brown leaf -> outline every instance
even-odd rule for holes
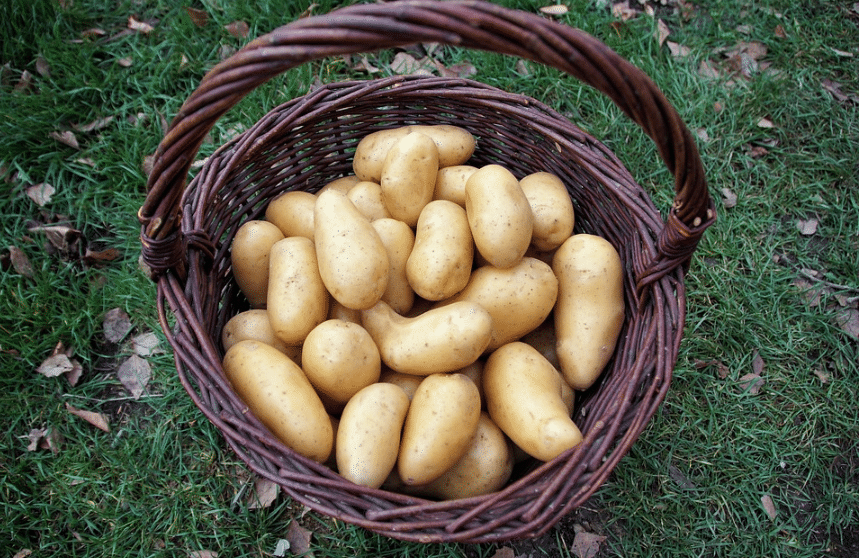
[[[67,381],[72,387],[76,386],[83,372],[83,367],[77,360],[72,358],[70,361],[72,365],[72,370],[68,371],[65,375]]]
[[[185,9],[189,16],[193,24],[201,28],[205,26],[208,22],[209,18],[208,13],[204,10],[188,7],[186,5]]]
[[[80,125],[72,125],[73,129],[80,132],[87,133],[100,130],[106,128],[114,120],[114,116],[107,116],[95,120],[86,124]]]
[[[41,429],[32,429],[27,436],[29,443],[27,447],[28,452],[36,451],[38,449],[45,449],[49,450],[54,454],[59,453],[60,447],[64,440],[62,436],[57,429],[49,426]]]
[[[797,227],[800,233],[805,236],[810,236],[816,234],[818,228],[819,222],[816,218],[812,218],[805,220],[801,219],[797,221]]]
[[[160,346],[160,341],[157,335],[153,332],[149,332],[133,337],[132,342],[134,353],[142,357],[145,357],[157,354],[161,354],[165,352]]]
[[[40,232],[44,233],[50,244],[52,246],[64,256],[68,257],[78,253],[79,246],[82,236],[81,232],[66,225],[35,225],[27,228],[32,232]]]
[[[824,78],[821,82],[821,84],[825,90],[831,94],[836,100],[842,103],[850,103],[859,104],[859,95],[855,94],[846,94],[841,91],[842,84],[828,79],[829,78]]]
[[[30,549],[22,549],[17,552],[13,556],[12,558],[26,558],[32,554],[32,550]]]
[[[554,16],[558,16],[565,15],[569,10],[567,6],[560,4],[556,4],[554,5],[546,6],[539,8],[540,12],[546,15]]]
[[[150,23],[136,19],[134,16],[130,16],[128,20],[128,28],[131,30],[136,31],[140,33],[146,34],[150,33],[154,31],[154,27]]]
[[[657,19],[657,29],[654,36],[657,40],[660,47],[664,44],[670,34],[670,29],[669,31],[667,24],[661,19]]]
[[[365,71],[370,74],[374,74],[380,72],[381,70],[370,63],[366,56],[362,56],[360,61],[354,65],[353,64],[353,69],[357,71]]]
[[[768,118],[765,117],[760,119],[757,123],[757,126],[761,128],[767,129],[771,129],[775,127],[775,126],[772,120]]]
[[[766,381],[757,374],[751,373],[743,376],[737,381],[744,392],[747,392],[751,395],[757,395]]]
[[[117,63],[122,67],[128,68],[128,67],[132,66],[134,60],[130,57],[125,57],[123,58],[117,59]]]
[[[762,495],[761,500],[762,504],[767,515],[771,521],[775,521],[777,514],[777,510],[773,501],[770,495],[767,494],[763,496]]]
[[[769,150],[765,147],[761,146],[749,146],[748,153],[749,156],[754,159],[762,157],[768,154]]]
[[[86,39],[91,39],[97,37],[104,36],[108,35],[106,31],[100,28],[88,28],[81,33],[81,36]]]
[[[100,264],[116,260],[121,254],[117,248],[108,248],[104,250],[97,251],[93,251],[87,248],[83,258],[84,264],[90,266],[96,266]]]
[[[110,342],[117,343],[123,339],[128,333],[132,327],[130,319],[126,312],[120,308],[115,308],[108,311],[105,315],[103,321],[103,327],[105,338]]]
[[[797,278],[792,281],[792,284],[798,288],[809,306],[813,308],[819,306],[821,302],[821,298],[824,293],[829,294],[829,289],[816,285],[805,279]]]
[[[721,190],[723,205],[726,208],[732,208],[736,206],[738,201],[737,195],[729,188],[722,188]]]
[[[612,13],[613,17],[617,18],[624,22],[638,15],[640,12],[634,9],[630,8],[628,0],[623,2],[612,4]]]
[[[446,67],[438,62],[437,66],[442,77],[450,77],[467,78],[476,74],[477,70],[474,65],[467,62],[463,62]]]
[[[74,366],[69,357],[66,354],[60,353],[52,355],[44,360],[36,370],[36,372],[48,377],[56,377],[71,371],[74,370]]]
[[[778,38],[783,38],[781,39],[787,38],[787,34],[784,28],[781,24],[777,24],[774,30],[774,36]]]
[[[304,555],[310,551],[310,541],[312,536],[312,532],[302,527],[294,520],[290,522],[285,538],[289,541],[290,547],[293,553],[299,555]]]
[[[699,65],[698,74],[706,78],[717,79],[720,77],[720,72],[712,62],[708,60],[702,60]]]
[[[571,548],[572,553],[579,558],[594,558],[599,552],[601,544],[606,540],[605,536],[599,535],[585,531],[581,531],[576,534],[573,542]]]
[[[829,373],[817,368],[812,371],[822,383],[825,384],[829,383],[831,377]]]
[[[665,43],[667,46],[671,55],[676,58],[685,58],[691,54],[691,49],[688,47],[672,41],[666,41]]]
[[[36,70],[41,76],[46,78],[50,78],[51,74],[50,66],[47,61],[44,57],[40,55],[36,59],[35,66],[36,64]]]
[[[249,496],[248,501],[248,509],[256,509],[267,508],[271,506],[278,496],[280,487],[272,481],[263,477],[258,477],[254,483],[254,489]]]
[[[398,52],[395,56],[389,67],[393,72],[399,75],[428,75],[432,73],[424,67],[424,63],[416,59],[410,54],[406,52]]]
[[[235,21],[231,23],[224,26],[224,27],[230,35],[236,38],[246,38],[249,33],[249,27],[247,23],[243,21]]]
[[[33,82],[33,78],[32,74],[28,71],[24,69],[21,74],[20,78],[14,87],[14,91],[19,93],[24,92],[30,89]]]
[[[135,400],[139,398],[145,392],[152,375],[152,371],[148,361],[135,354],[130,357],[121,364],[117,371],[117,377],[125,388],[126,388]]]
[[[717,373],[720,379],[726,379],[730,373],[729,368],[722,362],[718,360],[713,360],[705,361],[696,359],[694,362],[695,369],[700,369],[708,367],[713,366],[717,369]]]
[[[26,190],[26,195],[40,207],[42,207],[51,201],[53,195],[56,191],[52,185],[47,183],[41,183],[28,187]]]
[[[838,311],[835,318],[838,326],[841,329],[855,340],[859,340],[859,310],[852,308],[846,308]]]
[[[79,409],[67,403],[64,405],[70,413],[84,420],[99,429],[105,432],[110,432],[110,429],[107,417],[103,414]]]
[[[33,278],[34,270],[31,263],[25,253],[19,248],[15,246],[10,246],[9,248],[11,264],[16,273],[28,278]]]
[[[218,558],[218,553],[214,551],[208,550],[200,550],[194,551],[189,552],[189,558]]]
[[[67,131],[60,132],[54,131],[49,134],[51,138],[70,147],[77,150],[81,148],[73,132],[67,130]]]
[[[504,547],[500,548],[495,552],[491,558],[515,558],[515,554],[514,550],[510,547]]]
[[[752,368],[754,373],[760,376],[764,373],[765,364],[762,358],[756,350],[752,360]]]

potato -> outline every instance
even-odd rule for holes
[[[532,346],[557,369],[560,370],[560,363],[557,356],[556,344],[557,340],[555,332],[554,317],[551,313],[541,324],[521,338],[520,340]]]
[[[387,303],[381,301],[369,309],[362,311],[362,323],[378,346],[383,363],[398,372],[425,376],[433,373],[454,371],[474,363],[486,348],[490,340],[492,329],[492,316],[477,303],[462,301],[431,310],[413,318],[406,318],[395,313]]]
[[[251,309],[235,315],[223,326],[221,338],[224,350],[227,350],[239,341],[248,339],[260,341],[269,345],[290,357],[295,362],[300,362],[301,346],[288,346],[277,337],[270,323],[267,311],[262,309]]]
[[[266,209],[265,216],[266,220],[277,226],[283,233],[284,237],[295,236],[302,236],[314,241],[314,209],[316,198],[314,194],[304,191],[289,191],[271,201]]]
[[[425,377],[426,376],[420,376],[396,372],[386,367],[382,372],[380,376],[379,382],[390,383],[399,387],[406,393],[410,400],[412,399],[417,388]]]
[[[461,165],[470,159],[476,147],[476,141],[472,134],[463,128],[451,125],[441,124],[437,125],[410,125],[410,131],[424,134],[430,137],[436,145],[439,155],[439,167],[447,167]]]
[[[424,206],[432,200],[438,167],[438,149],[430,137],[420,133],[410,133],[396,142],[388,152],[383,165],[380,183],[385,206],[392,217],[414,227]]]
[[[332,424],[320,399],[300,368],[284,354],[261,342],[252,340],[245,340],[237,343],[228,350],[223,360],[223,366],[226,376],[236,393],[247,405],[249,410],[283,443],[298,453],[320,463],[325,462],[333,448],[333,433]]]
[[[345,403],[362,388],[378,381],[381,370],[381,361],[377,347],[368,333],[362,326],[354,323],[335,319],[322,322],[307,335],[302,348],[302,367],[306,376],[315,389],[337,403]]]
[[[509,170],[497,164],[483,166],[466,181],[466,210],[470,226],[478,252],[492,265],[499,268],[511,267],[520,261],[531,242],[534,223],[533,213],[519,182]]]
[[[556,175],[546,172],[537,172],[524,177],[520,181],[520,185],[531,207],[534,218],[534,225],[531,243],[540,251],[549,251],[556,248],[572,235],[574,224],[574,209],[570,195],[565,185]]]
[[[373,488],[379,488],[395,467],[399,450],[401,433],[410,402],[409,398],[401,388],[389,383],[375,383],[360,390],[349,400],[342,412],[336,438],[336,455],[338,472],[346,479],[357,484]]]
[[[390,218],[383,218],[372,222],[386,249],[390,263],[388,283],[385,291],[382,295],[381,300],[389,304],[397,313],[406,314],[412,308],[415,298],[415,294],[406,274],[406,265],[413,248],[415,240],[415,235],[411,228],[403,222]]]
[[[481,413],[476,432],[463,456],[449,469],[436,479],[421,488],[421,493],[436,498],[447,500],[466,498],[495,492],[508,481],[513,471],[514,459],[511,445],[501,430],[486,413]]]
[[[238,287],[248,300],[251,306],[257,308],[265,306],[267,295],[269,277],[268,273],[269,265],[269,255],[272,245],[285,237],[276,225],[262,220],[252,220],[246,222],[239,227],[231,244],[231,259],[233,275]]]
[[[413,398],[405,420],[397,465],[400,477],[407,485],[422,485],[436,479],[457,462],[465,453],[477,428],[480,416],[480,402],[477,388],[471,380],[460,374],[431,374],[422,381]]]
[[[352,309],[346,307],[331,297],[329,306],[328,319],[337,319],[354,323],[361,325],[361,319],[360,310]]]
[[[279,241],[271,249],[269,265],[269,283],[267,299],[267,308],[270,324],[277,337],[286,345],[300,345],[311,330],[327,318],[329,297],[318,271],[316,252],[312,241],[304,237],[290,237]]]
[[[522,258],[515,266],[505,269],[489,266],[480,267],[473,272],[467,286],[452,298],[442,302],[440,306],[456,302],[467,301],[478,304],[489,312],[492,317],[492,338],[487,348],[491,350],[518,339],[541,324],[551,312],[558,295],[558,282],[550,267],[539,260],[531,258]]]
[[[379,184],[367,181],[361,181],[356,184],[348,191],[347,196],[353,203],[359,211],[371,221],[383,218],[390,218],[391,216],[384,204],[381,187]]]
[[[329,190],[336,190],[344,194],[347,194],[349,190],[361,180],[358,176],[352,175],[348,175],[333,180],[327,183],[315,193],[317,196],[323,192]]]
[[[584,390],[594,383],[612,356],[624,321],[623,269],[619,254],[610,242],[599,236],[582,234],[572,236],[559,247],[554,256],[552,268],[559,280],[559,292],[557,305],[554,312],[557,341],[556,348],[563,375],[573,389]]]
[[[386,290],[389,273],[389,262],[386,250],[378,234],[368,219],[358,211],[346,195],[334,190],[328,190],[317,197],[314,214],[315,228],[314,234],[320,275],[326,288],[335,299],[347,308],[364,309],[373,306]]]
[[[415,293],[424,299],[438,301],[452,296],[464,288],[469,281],[473,262],[473,240],[465,210],[453,202],[442,200],[434,200],[425,206],[417,222],[414,246],[407,260],[406,273],[409,282]]]
[[[456,372],[464,375],[473,381],[478,388],[482,405],[482,407],[485,407],[485,397],[482,385],[482,372],[485,363],[481,360],[478,360],[473,363],[456,371]]]
[[[398,128],[377,131],[366,135],[358,143],[353,159],[353,171],[360,180],[381,183],[382,169],[387,155],[391,148],[397,141],[410,133],[411,127],[406,126]]]
[[[503,346],[490,354],[483,371],[483,381],[488,413],[493,420],[516,445],[535,458],[546,461],[579,444],[583,438],[581,433],[570,417],[563,396],[561,376],[551,364],[531,346],[517,341]]]
[[[476,172],[479,168],[469,165],[459,165],[442,167],[440,165],[435,184],[433,199],[438,200],[445,200],[454,202],[464,208],[465,206],[465,185],[469,177]]]

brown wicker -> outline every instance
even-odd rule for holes
[[[685,313],[684,271],[702,233],[715,217],[695,142],[675,110],[646,76],[590,35],[536,15],[505,9],[486,1],[404,1],[350,6],[323,16],[301,19],[259,38],[213,69],[184,104],[159,147],[141,211],[143,257],[157,283],[157,306],[162,326],[172,346],[179,378],[195,403],[223,434],[231,447],[257,474],[277,482],[291,497],[318,512],[401,540],[487,542],[539,536],[595,492],[634,442],[666,395],[681,339]],[[603,235],[617,247],[624,263],[627,317],[614,358],[597,385],[581,395],[575,417],[586,437],[581,445],[551,461],[519,472],[511,484],[498,493],[465,500],[436,502],[353,485],[323,466],[295,454],[268,433],[232,392],[222,373],[219,331],[228,318],[247,306],[231,278],[228,247],[240,223],[262,216],[268,199],[290,189],[314,191],[333,178],[351,173],[351,154],[358,139],[371,131],[413,123],[443,123],[465,127],[477,137],[476,164],[502,163],[519,176],[538,170],[553,172],[565,180],[577,211],[577,231]],[[534,100],[463,79],[403,76],[322,86],[279,107],[216,152],[186,187],[186,177],[202,141],[216,120],[256,86],[298,64],[330,55],[370,51],[420,42],[436,42],[513,55],[557,68],[605,93],[652,138],[675,181],[675,198],[666,221],[614,154],[551,109]]]

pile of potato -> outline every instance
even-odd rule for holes
[[[233,388],[254,415],[295,452],[331,466],[351,482],[443,499],[467,497],[496,491],[508,481],[516,460],[528,456],[547,461],[581,442],[582,436],[572,419],[574,392],[592,385],[612,355],[624,318],[621,261],[612,245],[598,236],[573,233],[574,211],[568,191],[558,177],[541,171],[519,179],[501,165],[468,166],[476,141],[468,131],[451,125],[405,127],[371,133],[358,143],[353,161],[354,175],[335,180],[316,193],[292,190],[269,202],[264,219],[247,222],[236,232],[231,249],[234,278],[253,308],[234,316],[223,328],[224,369]]]

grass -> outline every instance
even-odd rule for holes
[[[698,142],[721,219],[704,236],[690,271],[687,328],[671,391],[645,432],[594,498],[538,541],[509,544],[518,554],[571,556],[574,522],[607,537],[598,556],[759,557],[854,557],[859,547],[859,377],[857,340],[840,328],[835,316],[843,304],[856,305],[859,243],[859,102],[859,15],[849,2],[699,0],[689,18],[660,8],[674,41],[691,49],[687,58],[675,58],[653,38],[657,21],[643,14],[620,25],[605,1],[573,0],[563,21],[594,34],[644,70],[658,83],[702,141]],[[315,556],[492,557],[497,546],[404,544],[306,512],[281,495],[269,509],[249,510],[243,496],[249,489],[246,470],[183,392],[168,354],[149,357],[154,371],[147,396],[132,401],[114,376],[117,365],[132,353],[128,340],[110,344],[101,332],[104,312],[119,306],[131,316],[135,334],[157,329],[153,285],[138,269],[138,227],[135,214],[144,197],[144,158],[155,151],[163,125],[225,48],[238,48],[246,39],[233,38],[222,26],[238,19],[249,23],[251,38],[298,16],[308,3],[257,2],[252,6],[218,0],[203,1],[211,21],[202,30],[191,23],[181,2],[162,0],[111,3],[77,0],[66,9],[49,0],[13,0],[0,9],[2,84],[0,88],[1,271],[0,322],[0,510],[5,518],[0,546],[5,556],[30,548],[35,555],[175,556],[208,549],[225,556],[270,556],[292,521],[312,530]],[[545,101],[609,144],[663,208],[671,203],[670,179],[651,144],[608,100],[555,72],[535,65],[527,78],[510,71],[511,62],[497,55],[450,50],[445,61],[469,60],[479,69],[475,79]],[[253,93],[217,125],[201,153],[210,153],[238,124],[247,126],[276,104],[305,92],[315,79],[334,80],[356,75],[346,64],[327,61],[301,67]],[[77,256],[46,251],[44,234],[31,230],[33,223],[69,222],[93,250],[116,248],[122,256],[98,266],[83,266]],[[746,79],[701,76],[701,62],[723,63],[727,51],[742,41],[764,43],[770,68]],[[78,385],[33,372],[61,341],[85,369]],[[103,129],[77,133],[79,151],[53,140],[50,133],[113,116]],[[56,450],[27,451],[29,431],[45,428],[62,434]],[[68,413],[65,404],[109,415],[112,432],[104,433]],[[23,193],[27,185],[49,182],[57,191],[42,209]],[[825,290],[816,305],[794,283],[810,270],[823,273],[810,283]],[[23,277],[10,264],[8,246],[20,247],[33,266],[32,278]],[[132,14],[140,20],[158,19],[153,33],[120,35]],[[741,378],[755,369],[756,357],[763,363],[761,391],[755,395],[742,387]],[[834,81],[855,101],[839,101],[823,86]],[[796,223],[812,218],[819,222],[815,234],[802,235]],[[14,89],[24,69],[34,77],[27,91]],[[542,4],[522,1],[502,3],[533,11]],[[737,195],[734,208],[722,203],[726,191]],[[38,57],[48,63],[50,76],[38,72]],[[771,519],[763,502],[770,497],[777,513]],[[381,68],[391,53],[370,57]],[[337,5],[320,0],[317,14]]]

